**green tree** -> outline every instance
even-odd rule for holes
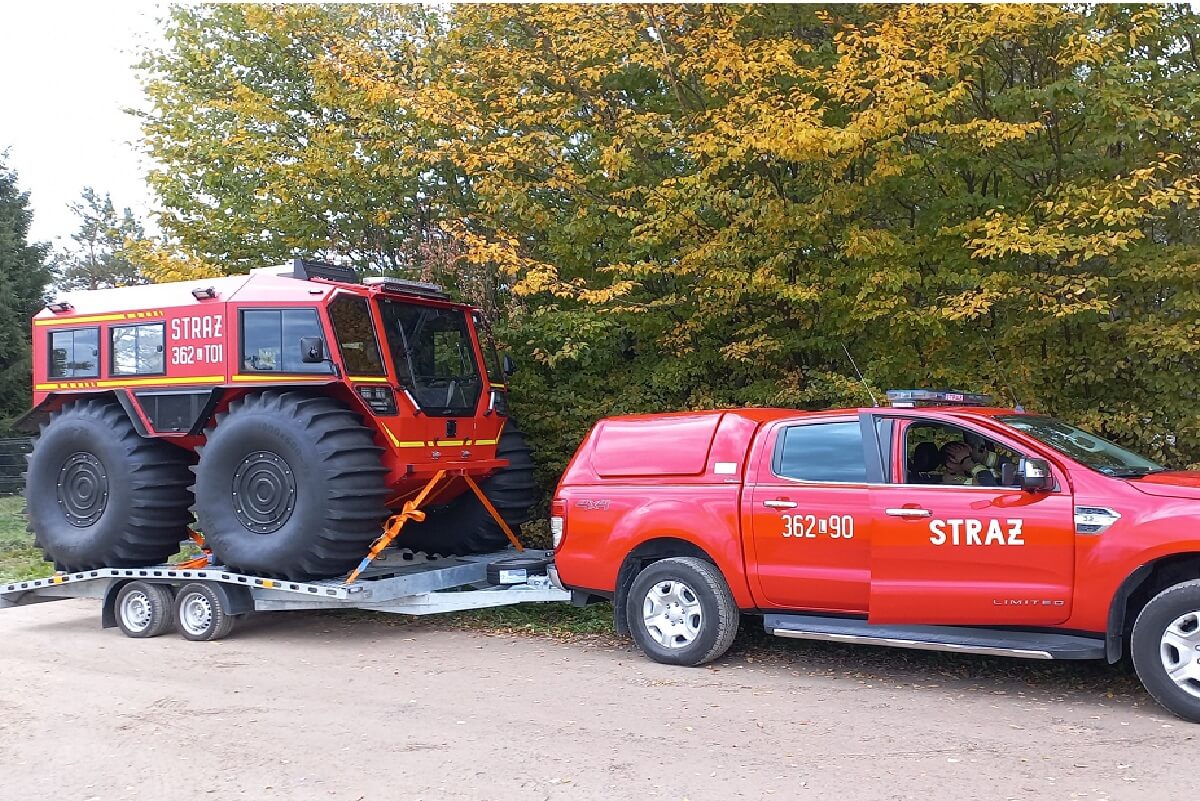
[[[33,213],[29,205],[29,193],[19,190],[17,174],[3,163],[8,154],[0,153],[0,432],[7,432],[12,418],[28,409],[31,401],[30,318],[46,303],[45,288],[51,277],[46,262],[48,247],[45,243],[29,243],[29,230]]]
[[[80,228],[72,237],[74,247],[55,255],[53,262],[54,284],[58,290],[97,289],[124,286],[147,282],[138,266],[130,258],[128,251],[131,243],[143,241],[146,236],[144,228],[127,206],[118,214],[109,194],[101,196],[88,186],[83,190],[80,202],[72,204],[71,208],[79,220]]]

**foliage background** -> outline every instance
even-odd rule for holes
[[[1200,76],[1197,18],[1188,6],[673,6],[630,5],[226,6],[172,8],[165,49],[146,53],[143,68],[149,110],[142,116],[164,237],[131,241],[130,259],[158,281],[247,269],[309,253],[346,259],[366,270],[442,281],[484,308],[523,367],[512,381],[515,413],[533,437],[545,484],[550,486],[590,423],[605,415],[727,405],[828,406],[871,402],[847,359],[851,353],[871,387],[948,386],[987,391],[1066,418],[1178,467],[1200,464],[1198,255]]]

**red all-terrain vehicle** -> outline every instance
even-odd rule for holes
[[[64,571],[154,565],[177,551],[195,517],[215,560],[235,570],[295,580],[340,576],[359,564],[388,516],[410,506],[399,544],[442,555],[487,552],[504,546],[508,536],[488,505],[512,528],[527,520],[536,495],[529,449],[507,414],[505,371],[476,309],[453,301],[436,285],[385,279],[361,283],[351,269],[298,259],[292,265],[224,278],[73,293],[33,319],[34,407],[22,423],[39,434],[27,468],[29,526],[48,559]]]

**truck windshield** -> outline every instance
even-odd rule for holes
[[[1080,429],[1048,416],[1032,415],[998,416],[996,419],[1040,441],[1083,465],[1109,476],[1127,478],[1134,478],[1166,470],[1163,466]]]
[[[464,310],[383,299],[379,299],[380,312],[399,382],[409,391],[422,411],[432,416],[467,416],[474,414],[482,389],[482,381]]]

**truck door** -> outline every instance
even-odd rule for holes
[[[948,477],[935,454],[962,454],[962,446],[944,447],[951,442],[969,443],[984,454],[978,461],[1015,462],[1023,456],[1036,456],[982,432],[958,425],[922,418],[895,418],[891,482],[872,488],[873,526],[869,620],[873,623],[890,623],[1039,626],[1061,623],[1070,616],[1074,566],[1074,514],[1072,497],[1064,476],[1055,467],[1055,490],[1033,493],[1015,487],[978,485],[1000,480],[1001,468],[984,472],[969,484],[940,483]]]
[[[766,438],[749,475],[751,485],[744,494],[750,540],[747,561],[755,594],[762,606],[779,609],[866,612],[869,591],[870,519],[869,482],[882,479],[879,452],[872,431],[865,441],[861,422],[856,416],[778,422],[761,434]]]

